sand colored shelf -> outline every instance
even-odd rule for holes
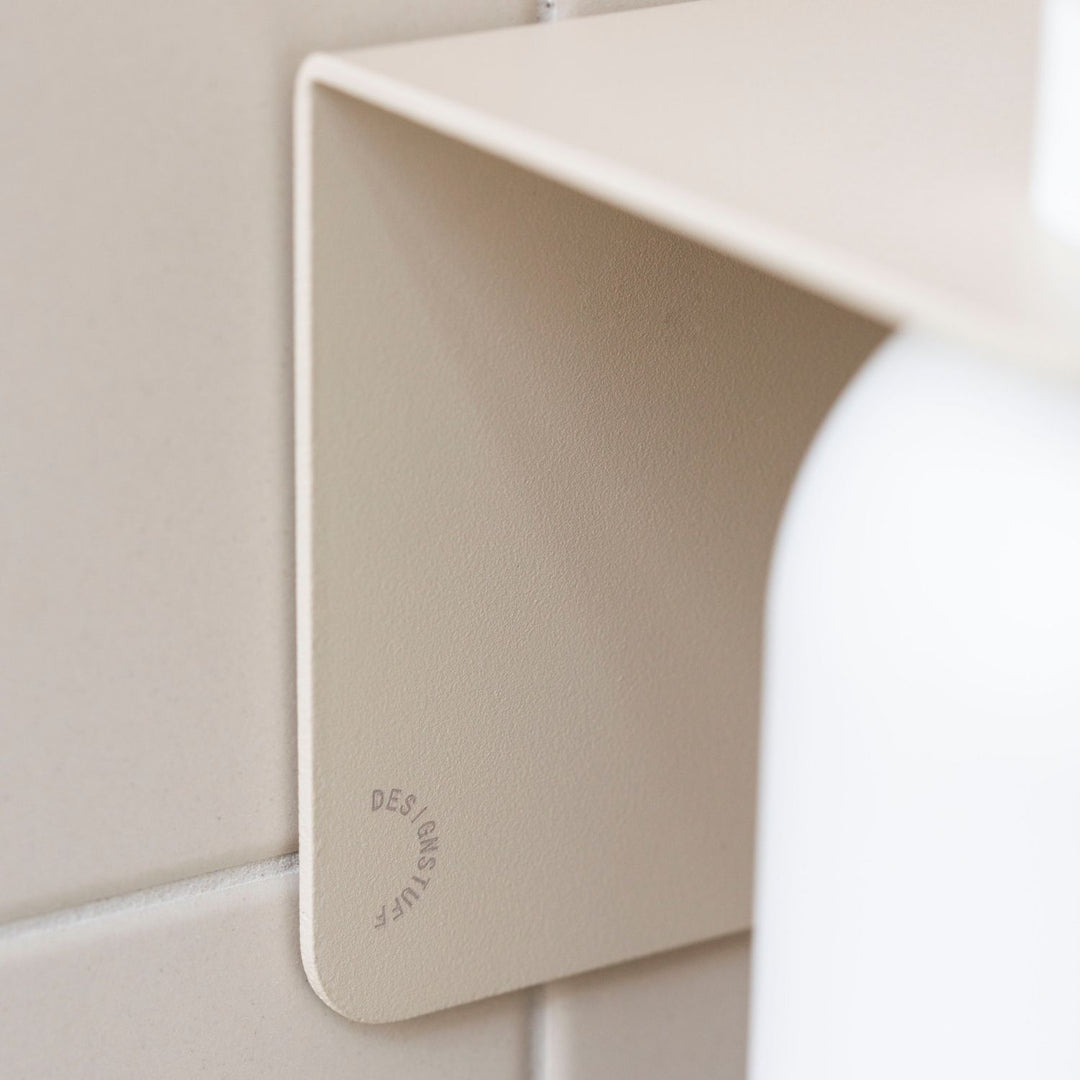
[[[797,0],[704,0],[648,10],[316,57],[305,68],[304,79],[328,85],[604,200],[878,318],[920,326],[1029,364],[1080,372],[1080,252],[1043,233],[1030,213],[1027,199],[1037,30],[1037,6],[1012,0],[993,5],[801,3]]]

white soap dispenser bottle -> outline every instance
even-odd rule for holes
[[[1080,1075],[1080,387],[1016,371],[923,336],[902,333],[885,344],[845,393],[811,450],[790,500],[774,559],[767,617],[751,1059],[751,1080],[1076,1080]]]

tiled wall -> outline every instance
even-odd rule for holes
[[[0,65],[4,130],[0,441],[0,1073],[9,1078],[362,1077],[572,1080],[742,1076],[748,941],[741,936],[400,1025],[352,1026],[329,1011],[307,987],[297,955],[292,614],[290,272],[289,266],[290,90],[298,60],[309,51],[534,21],[537,0],[112,0],[70,5],[46,1],[7,5]],[[615,0],[559,0],[561,17],[633,5]]]

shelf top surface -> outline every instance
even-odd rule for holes
[[[300,79],[338,89],[592,195],[887,322],[914,324],[1028,365],[1080,374],[1080,251],[1040,229],[1027,205],[1038,10],[1029,0],[1001,0],[996,4],[821,0],[700,0],[658,8],[312,57]]]

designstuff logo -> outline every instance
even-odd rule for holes
[[[413,809],[419,800],[415,794],[405,794],[402,788],[372,789],[371,813],[388,812],[396,815],[397,819],[415,831],[414,861],[402,875],[403,885],[391,901],[380,906],[374,920],[374,929],[387,927],[389,911],[389,922],[396,922],[410,912],[425,894],[433,878],[439,847],[438,827],[435,819],[428,814],[429,808],[426,804],[414,813]]]

